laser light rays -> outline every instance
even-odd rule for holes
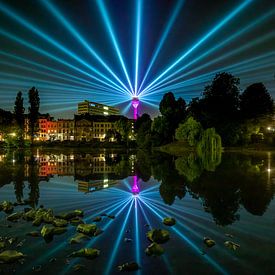
[[[134,94],[132,85],[126,68],[118,43],[109,17],[103,0],[97,0],[97,4],[99,8],[101,13],[104,20],[103,20],[107,28],[108,32],[111,37],[111,39],[120,62],[127,80],[131,90],[131,93]]]
[[[143,91],[143,92],[147,90],[160,79],[169,72],[177,65],[186,57],[190,54],[196,49],[204,42],[213,35],[220,29],[228,22],[240,12],[249,4],[254,0],[245,0],[244,2],[235,9],[229,14],[213,28],[203,37],[197,42],[189,49],[185,52],[173,63],[151,82]]]
[[[135,60],[135,81],[134,96],[137,96],[138,82],[139,67],[140,49],[140,45],[141,27],[141,18],[142,10],[143,0],[136,0],[136,41]]]

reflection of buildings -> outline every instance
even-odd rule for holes
[[[87,193],[88,192],[93,192],[106,188],[110,187],[118,183],[118,180],[114,180],[104,179],[104,180],[78,181],[78,191],[81,192]]]

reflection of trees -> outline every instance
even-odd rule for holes
[[[144,182],[150,181],[149,180],[152,175],[151,166],[151,157],[150,152],[141,150],[138,150],[137,153],[137,157],[136,166],[137,176]]]
[[[152,157],[152,172],[155,179],[161,182],[160,188],[159,190],[162,197],[165,203],[171,205],[174,201],[176,196],[181,199],[185,196],[186,192],[185,184],[184,183],[184,179],[180,176],[175,168],[173,157],[164,154],[158,153],[154,153]]]
[[[192,152],[187,155],[177,158],[175,162],[175,166],[180,175],[183,175],[188,182],[191,183],[196,179],[200,177],[203,171],[204,170],[208,171],[212,171],[214,172],[216,168],[221,162],[221,152],[222,151],[219,150],[212,152],[201,152],[199,155],[193,152],[192,154]]]
[[[192,182],[200,176],[203,170],[202,164],[200,160],[196,154],[194,153],[190,153],[190,154],[183,157],[180,157],[176,159],[175,164],[176,170],[177,170],[179,174],[184,176],[188,182]]]
[[[29,177],[28,177],[30,193],[29,191],[29,202],[30,206],[34,207],[37,206],[39,199],[39,176],[38,172],[39,172],[37,163],[34,158],[32,155],[29,164]]]
[[[224,154],[222,163],[217,168],[214,174],[206,171],[202,173],[201,177],[194,182],[189,187],[191,192],[197,195],[202,199],[205,210],[211,213],[216,223],[222,225],[231,224],[240,217],[237,212],[241,203],[247,211],[255,215],[262,215],[265,211],[273,196],[273,192],[272,188],[268,188],[266,172],[262,171],[263,167],[263,163],[260,157],[252,159],[252,156],[245,156],[237,154]]]

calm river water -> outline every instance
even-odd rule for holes
[[[68,225],[66,233],[56,236],[48,243],[41,237],[27,236],[28,232],[41,230],[43,224],[37,228],[30,222],[20,218],[17,222],[6,221],[7,214],[0,211],[0,236],[10,240],[9,249],[17,250],[26,255],[23,261],[7,264],[0,264],[0,274],[72,274],[115,274],[120,273],[117,267],[126,262],[137,262],[140,267],[136,274],[275,274],[275,203],[274,199],[275,183],[275,155],[267,152],[253,154],[223,153],[221,157],[214,159],[210,157],[200,158],[193,154],[180,157],[174,157],[159,153],[149,153],[141,151],[130,153],[119,153],[111,150],[94,153],[81,153],[74,151],[51,151],[35,150],[31,152],[0,152],[0,202],[7,201],[20,204],[14,207],[14,212],[23,212],[26,207],[53,209],[54,214],[79,209],[84,211],[84,223],[91,223],[95,217],[105,213],[116,217],[102,216],[102,220],[96,224],[105,232],[79,244],[69,244],[69,240],[76,232],[76,226]],[[145,250],[150,243],[145,234],[152,228],[168,229],[171,240],[161,245],[165,251],[163,255],[154,257],[146,255]],[[92,260],[81,258],[68,258],[70,253],[84,247],[92,247],[100,250],[100,255]],[[176,219],[176,225],[169,227],[162,223],[163,217],[172,217]],[[213,239],[216,244],[209,249],[204,243],[205,236]],[[230,240],[239,246],[235,251],[223,243]]]

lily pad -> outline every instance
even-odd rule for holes
[[[90,248],[83,248],[79,250],[74,252],[68,256],[71,257],[84,257],[88,259],[93,259],[99,256],[100,252],[98,249]]]
[[[82,233],[79,233],[77,234],[70,239],[69,243],[72,244],[78,244],[82,242],[84,240],[91,240],[89,239],[91,238],[86,235]]]
[[[77,217],[82,217],[84,216],[84,212],[81,210],[73,210],[75,211],[64,213],[56,216],[59,218],[67,220],[70,220]]]
[[[123,264],[119,266],[118,267],[119,271],[135,271],[139,269],[140,268],[138,264],[135,262],[129,262],[128,264],[128,262]]]
[[[2,211],[4,211],[4,212],[9,214],[13,212],[14,208],[14,207],[12,203],[7,201],[3,201],[1,205]]]
[[[41,230],[41,235],[46,241],[47,242],[51,241],[53,238],[53,234],[54,236],[53,232],[54,228],[53,226],[45,225],[44,225]]]
[[[176,224],[176,220],[174,218],[170,217],[165,217],[163,220],[163,224],[167,225],[168,226],[172,226]]]
[[[22,216],[22,213],[21,212],[17,212],[12,214],[11,213],[8,217],[7,215],[7,220],[10,221],[15,222],[19,220]]]
[[[147,232],[147,237],[151,242],[155,242],[158,243],[158,244],[167,242],[170,238],[170,235],[168,231],[167,230],[157,229],[153,229]]]
[[[225,240],[224,245],[230,249],[234,250],[238,250],[236,249],[240,248],[240,245],[231,241],[226,241]]]
[[[43,220],[42,221],[42,217],[38,217],[34,219],[32,223],[33,226],[40,226],[41,225]]]
[[[213,240],[208,237],[204,237],[204,243],[207,247],[211,248],[212,247],[216,244],[214,240]]]
[[[27,220],[28,221],[34,220],[36,215],[36,211],[33,209],[30,210],[24,213],[26,214],[23,215],[23,219]]]
[[[158,244],[157,243],[153,243],[151,244],[146,248],[145,253],[150,256],[159,256],[163,254],[164,253],[164,249]]]
[[[54,227],[53,230],[53,235],[60,235],[66,232],[67,232],[67,228],[65,227]]]
[[[74,226],[76,226],[80,224],[84,224],[83,220],[81,218],[77,217],[72,219],[71,218],[70,223]]]
[[[52,223],[54,226],[59,227],[64,227],[68,225],[68,221],[63,219],[54,219]]]
[[[93,233],[95,233],[97,229],[97,225],[95,224],[79,224],[77,227],[76,231],[84,234],[91,235],[91,236],[95,234]]]
[[[7,263],[12,263],[17,261],[25,257],[26,256],[22,253],[15,250],[6,250],[1,253],[0,254],[0,262]]]

